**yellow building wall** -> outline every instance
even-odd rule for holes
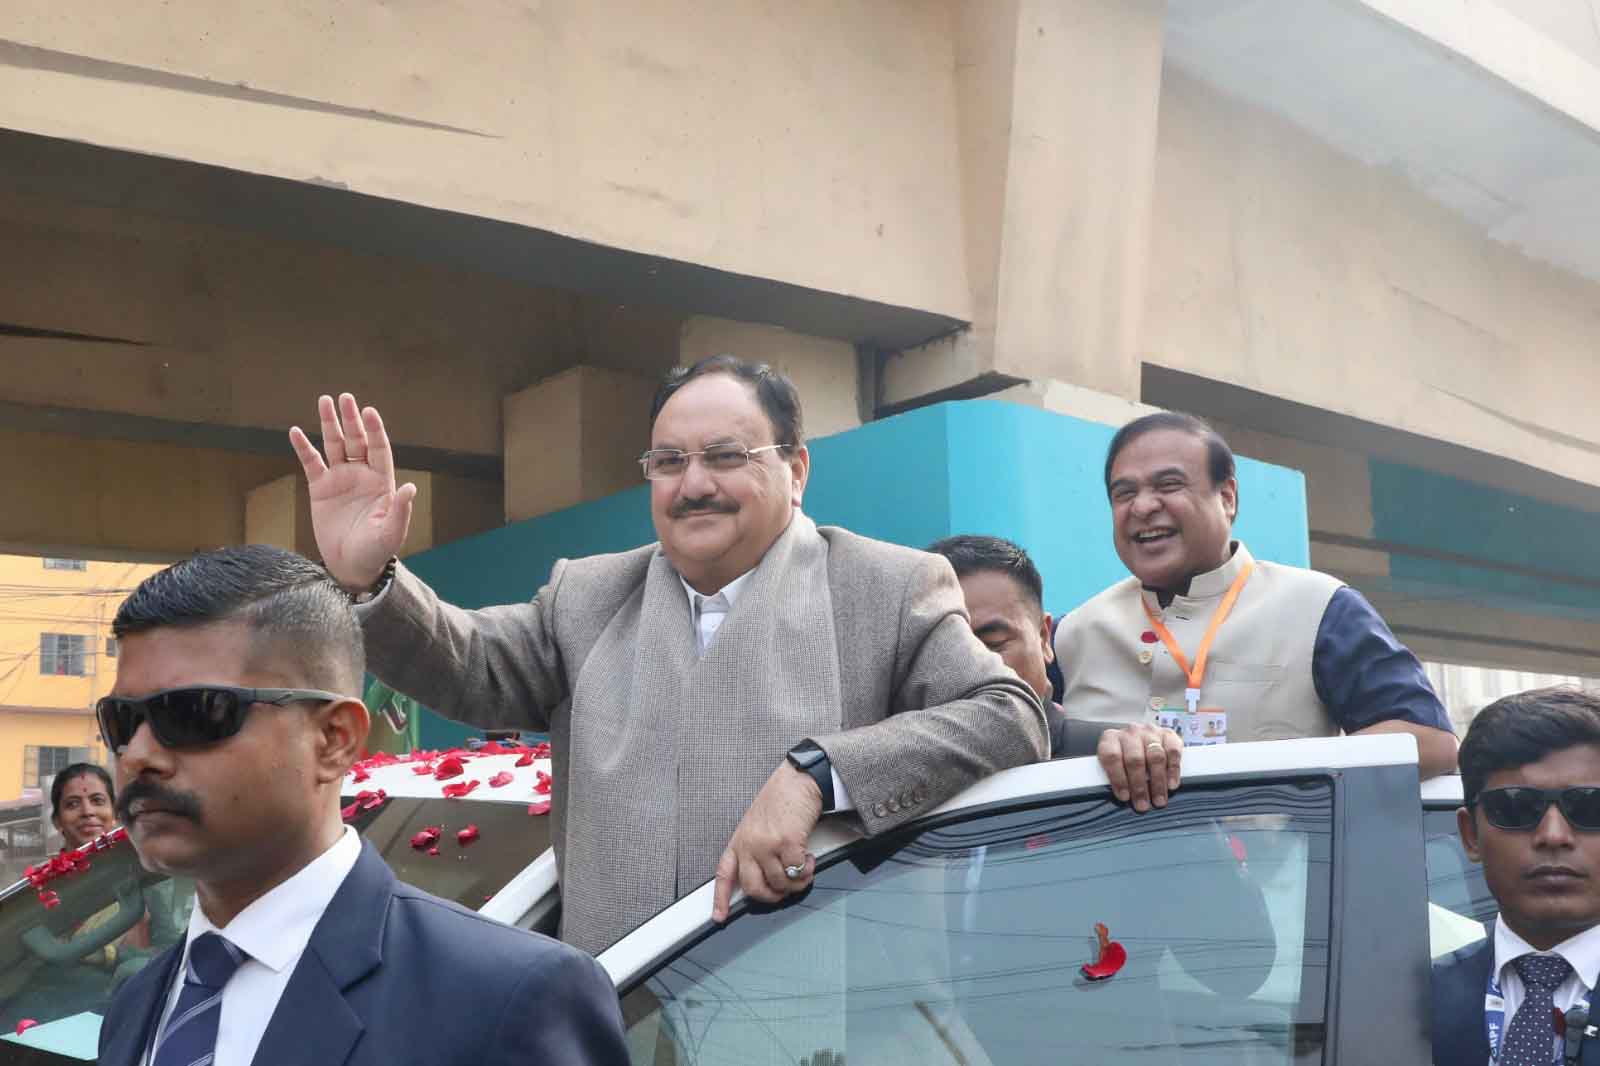
[[[0,801],[17,798],[38,781],[23,779],[28,746],[89,748],[94,761],[106,762],[91,709],[96,700],[110,691],[115,679],[115,657],[107,654],[111,620],[123,598],[145,577],[161,568],[156,564],[85,561],[83,570],[46,568],[46,560],[35,556],[0,555]],[[41,647],[43,634],[81,635],[86,638],[81,674],[45,673]]]

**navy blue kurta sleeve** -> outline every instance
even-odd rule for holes
[[[1314,646],[1312,668],[1314,684],[1319,698],[1342,729],[1351,733],[1387,720],[1400,720],[1453,732],[1449,717],[1414,653],[1401,644],[1370,603],[1356,590],[1343,586],[1333,596],[1323,614]]]

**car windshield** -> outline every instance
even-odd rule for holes
[[[1165,810],[1141,816],[1099,797],[958,818],[917,833],[859,844],[847,860],[821,870],[810,893],[788,906],[743,915],[650,970],[623,997],[634,1063],[835,1066],[848,1063],[965,1064],[1251,1064],[1320,1062],[1324,1043],[1330,912],[1332,787],[1318,779],[1295,783],[1185,788]],[[1102,948],[1097,926],[1119,947]]]
[[[89,869],[56,878],[45,887],[61,901],[48,909],[26,881],[11,887],[0,901],[0,1065],[94,1061],[101,1018],[112,994],[161,951],[183,939],[194,902],[193,884],[144,872],[132,847],[123,843],[92,855]],[[549,818],[529,816],[528,797],[505,788],[484,799],[448,799],[437,796],[389,796],[362,811],[353,791],[345,802],[356,806],[347,820],[378,850],[402,880],[476,910],[549,846]],[[440,832],[435,846],[413,847],[416,834],[436,827]],[[463,844],[457,834],[475,826],[475,838]],[[22,1022],[36,1023],[17,1034]]]

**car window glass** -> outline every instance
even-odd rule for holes
[[[783,908],[744,915],[677,954],[627,991],[623,1004],[633,1062],[658,1066],[724,1063],[838,1066],[842,1063],[972,1064],[1261,1064],[1321,1062],[1329,925],[1331,789],[1324,780],[1294,784],[1184,789],[1165,810],[1142,816],[1099,798],[983,815],[857,847],[850,860],[823,869],[809,893]],[[1115,976],[1093,983],[1079,969],[1097,955],[1096,923],[1103,923],[1128,956]]]
[[[1430,950],[1435,959],[1487,936],[1486,923],[1497,914],[1497,903],[1489,891],[1480,865],[1467,856],[1460,842],[1455,808],[1424,811],[1425,852],[1430,908]]]
[[[42,1061],[94,1060],[100,1020],[113,993],[154,958],[183,938],[195,897],[192,882],[150,874],[142,868],[132,847],[125,842],[93,855],[89,869],[52,880],[47,887],[61,902],[47,909],[30,885],[9,893],[0,907],[0,1032],[12,1041],[54,1052]],[[24,1019],[38,1024],[19,1036],[15,1030]],[[0,1061],[12,1061],[4,1044],[0,1044]]]

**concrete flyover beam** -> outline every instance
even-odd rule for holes
[[[613,284],[622,273],[604,253],[623,250],[638,257],[627,298],[900,347],[940,332],[895,327],[901,308],[957,322],[969,317],[963,261],[949,253],[960,241],[961,209],[948,4],[779,5],[743,0],[708,7],[688,0],[381,6],[217,4],[211,0],[130,0],[114,8],[78,7],[68,16],[11,9],[0,38],[0,127],[356,195],[281,197],[281,189],[250,184],[245,212],[275,211],[347,239],[422,243],[431,213],[503,223],[473,227],[475,243],[455,242],[454,253],[544,284]],[[423,213],[378,210],[383,205],[413,205]]]
[[[884,410],[993,391],[1027,380],[1052,378],[1133,401],[1138,397],[1138,340],[1146,282],[1148,233],[1161,83],[1163,4],[1152,0],[967,0],[957,6],[957,81],[963,179],[964,241],[973,308],[971,329],[883,357],[878,400]]]

